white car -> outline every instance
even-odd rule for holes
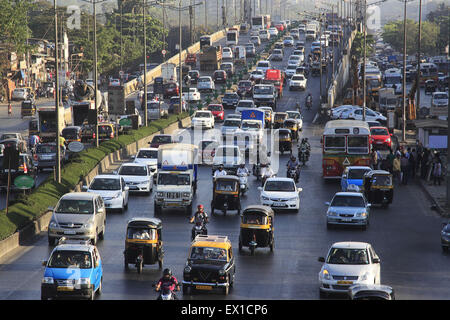
[[[25,88],[15,88],[12,93],[11,96],[11,98],[13,101],[18,100],[26,100],[28,99],[30,94],[29,89]]]
[[[372,110],[368,108],[364,109],[366,110],[365,121],[376,121],[383,122],[387,120],[385,116],[378,112]],[[363,120],[363,108],[356,108],[352,110],[351,110],[348,115],[348,119],[361,120]]]
[[[209,91],[211,92],[215,90],[215,85],[213,80],[212,77],[208,76],[202,76],[198,79],[197,84],[197,89],[200,91]]]
[[[251,72],[250,75],[249,79],[257,83],[258,83],[264,78],[265,74],[266,73],[261,70],[255,70]]]
[[[241,120],[239,119],[225,119],[223,124],[221,128],[221,133],[223,137],[227,136],[231,136],[235,134],[236,131],[240,128],[241,124]]]
[[[232,60],[233,58],[233,53],[230,47],[224,47],[222,50],[222,59],[227,59]]]
[[[261,192],[260,196],[260,200],[262,205],[271,207],[274,209],[293,210],[299,213],[300,205],[300,201],[299,194],[302,190],[302,188],[298,188],[292,178],[273,177],[267,179],[263,187],[257,187]]]
[[[347,294],[349,287],[356,284],[380,284],[380,259],[371,245],[372,244],[361,242],[337,242],[332,245],[328,252],[326,259],[323,257],[319,257],[318,261],[324,263],[318,275],[319,283],[320,296],[323,297],[330,293],[340,293]]]
[[[327,215],[327,228],[329,229],[333,226],[337,225],[358,226],[365,230],[369,224],[370,205],[366,200],[363,194],[359,192],[337,192],[331,202],[326,202],[325,205],[328,206]]]
[[[448,105],[448,93],[446,92],[433,92],[432,95],[431,101],[431,105],[434,107],[447,107]]]
[[[236,106],[235,111],[235,113],[237,113],[241,114],[243,110],[256,108],[256,106],[253,100],[240,100]]]
[[[265,76],[266,69],[267,70],[272,68],[270,62],[271,61],[265,60],[262,60],[258,61],[256,66],[256,70],[259,70],[263,72]]]
[[[214,128],[215,120],[214,121],[214,116],[210,110],[198,110],[200,111],[196,111],[192,117],[191,126],[192,129],[197,128],[201,128],[201,129],[205,128],[210,129]]]
[[[301,56],[297,55],[292,55],[289,57],[288,64],[289,65],[300,66],[301,62],[302,62],[301,60]]]
[[[253,36],[251,36],[250,41],[252,43],[256,46],[262,45],[261,44],[261,38],[257,35]]]
[[[285,74],[287,78],[289,78],[293,76],[295,74],[296,74],[297,65],[295,65],[291,64],[293,65],[288,65],[285,70]]]
[[[126,184],[129,188],[129,192],[135,192],[150,194],[153,188],[153,179],[150,170],[146,164],[138,163],[125,163],[120,166],[119,170],[114,172],[123,178]]]
[[[289,90],[295,90],[300,89],[304,90],[306,89],[307,81],[306,77],[302,74],[295,74],[290,78],[289,83]]]
[[[155,175],[157,172],[158,150],[157,148],[140,148],[136,155],[132,158],[134,163],[146,164],[149,168],[152,175]]]
[[[274,27],[272,27],[268,29],[268,31],[271,37],[272,36],[277,36],[278,34],[278,30]]]
[[[182,95],[183,98],[188,102],[199,102],[201,99],[201,95],[198,89],[196,88],[189,88],[189,92],[184,92]]]
[[[341,114],[346,111],[350,111],[356,108],[359,108],[359,106],[347,105],[340,105],[342,106],[335,107],[331,109],[331,118],[332,120],[341,119]],[[348,114],[347,115],[348,117]]]
[[[264,29],[265,30],[260,30],[258,36],[259,34],[259,36],[262,42],[263,41],[269,41],[271,36],[271,35],[268,30]]]
[[[119,210],[122,212],[128,208],[129,188],[126,184],[123,178],[117,175],[111,175],[104,174],[100,175],[97,175],[92,181],[89,186],[84,186],[83,189],[85,191],[94,193],[99,194],[102,198],[104,202],[106,209]]]
[[[294,40],[292,36],[286,36],[283,41],[283,45],[286,47],[287,46],[293,46],[294,44]]]

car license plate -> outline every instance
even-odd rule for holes
[[[106,208],[111,207],[111,204],[107,203],[105,203],[105,207],[108,207]]]
[[[64,234],[71,235],[75,235],[76,233],[76,231],[74,231],[68,230],[70,231],[64,231]]]
[[[212,290],[212,286],[196,285],[196,289],[201,290]]]
[[[58,286],[57,289],[57,291],[65,291],[65,292],[69,291],[73,291],[74,289],[74,287],[72,286]]]
[[[341,220],[344,222],[351,222],[352,220],[352,218],[342,218]]]
[[[342,280],[337,282],[339,284],[343,284],[348,285],[353,284],[353,281],[346,281]]]
[[[380,141],[375,142],[378,144],[382,144],[384,142]]]
[[[274,202],[272,205],[276,207],[281,207],[286,205],[283,203],[278,202]]]

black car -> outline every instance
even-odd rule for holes
[[[39,172],[40,171],[45,168],[52,168],[56,166],[57,148],[56,143],[43,143],[37,145],[35,154],[34,155],[34,164]],[[61,149],[61,164],[65,157],[65,153],[64,149]]]
[[[247,96],[251,96],[252,94],[253,85],[252,81],[248,80],[240,80],[238,84],[237,93],[240,97]]]
[[[25,153],[19,153],[19,166],[17,170],[13,169],[11,170],[10,181],[10,190],[19,190],[14,184],[14,180],[19,176],[23,176],[23,175],[31,177],[34,181],[32,188],[36,187],[35,186],[37,175],[37,171],[33,163],[30,155]],[[4,163],[4,156],[2,153],[0,156],[0,189],[6,189],[8,184],[8,169],[7,164]]]
[[[224,108],[235,108],[238,103],[240,99],[239,95],[236,93],[225,93],[224,97],[222,99],[222,104]]]
[[[443,223],[443,228],[441,232],[441,242],[442,250],[447,253],[450,245],[450,223]]]
[[[188,73],[188,74],[190,78],[191,84],[196,84],[198,81],[199,76],[200,78],[200,74],[198,70],[190,70]]]
[[[188,259],[183,272],[183,294],[189,294],[191,290],[206,291],[210,292],[214,290],[219,290],[226,295],[229,293],[229,288],[233,286],[235,275],[235,261],[232,249],[231,242],[227,236],[211,235],[197,235],[191,245]]]

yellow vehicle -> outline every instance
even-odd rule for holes
[[[114,124],[110,123],[99,123],[98,126],[98,132],[99,138],[98,136],[99,141],[104,141],[106,140],[113,139],[115,135]]]
[[[231,242],[227,236],[213,235],[197,235],[191,245],[188,258],[183,273],[183,294],[189,294],[191,290],[212,291],[216,289],[222,291],[223,294],[228,295],[230,286],[233,286],[235,274],[235,262]]]
[[[274,246],[274,212],[269,206],[253,205],[245,208],[241,216],[240,232],[239,239],[239,252],[241,252],[243,247],[249,247],[252,255],[254,254],[254,249],[258,247],[269,247],[271,252],[273,252]]]
[[[264,107],[259,107],[259,109],[263,110],[265,114],[264,116],[265,124],[264,128],[271,128],[273,124],[273,116],[274,114],[272,108],[267,106],[262,106]]]
[[[34,116],[36,113],[36,104],[31,100],[23,100],[21,104],[21,118],[25,117],[26,116]]]
[[[278,145],[279,150],[282,155],[286,151],[290,151],[288,152],[292,153],[292,142],[291,133],[289,129],[283,128],[281,128],[276,131],[274,135],[274,139],[275,147]]]
[[[393,199],[394,188],[392,179],[392,175],[390,172],[382,170],[371,170],[373,171],[366,172],[363,179],[362,190],[368,202],[373,205],[378,204],[386,208],[392,203]]]
[[[291,139],[294,140],[298,141],[299,135],[299,127],[298,122],[294,119],[287,119],[284,121],[283,128],[291,130],[290,131],[291,135]]]
[[[125,270],[128,270],[128,263],[136,264],[137,272],[141,274],[144,264],[150,265],[158,263],[160,269],[162,269],[164,252],[162,246],[162,223],[160,219],[143,217],[135,217],[128,221],[127,226],[125,243],[124,258]]]
[[[285,120],[288,119],[288,114],[285,112],[275,112],[274,115],[274,119],[273,128],[275,129],[282,128]]]

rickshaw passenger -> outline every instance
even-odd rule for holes
[[[227,258],[226,251],[223,249],[221,249],[219,253],[218,260],[226,260]]]

